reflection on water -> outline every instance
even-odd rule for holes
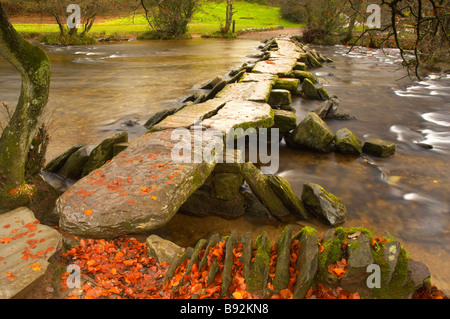
[[[326,81],[325,88],[340,99],[340,113],[347,113],[357,118],[349,121],[327,121],[333,131],[347,127],[363,140],[373,137],[396,141],[397,151],[394,156],[382,159],[367,156],[357,157],[292,150],[283,145],[280,151],[280,174],[288,180],[299,196],[304,182],[316,182],[342,199],[348,208],[348,218],[343,227],[364,226],[381,235],[388,232],[403,242],[414,258],[427,264],[433,275],[433,282],[450,295],[450,248],[448,242],[450,238],[449,197],[450,170],[448,158],[450,153],[450,114],[449,110],[450,76],[439,78],[431,76],[423,81],[411,82],[400,68],[398,52],[391,50],[386,56],[382,51],[359,48],[349,54],[345,46],[316,48],[323,54],[336,61],[312,72]],[[82,143],[96,144],[117,130],[127,129],[133,139],[146,131],[141,126],[127,127],[123,123],[129,120],[137,120],[142,124],[155,112],[173,106],[190,88],[211,78],[224,73],[248,60],[245,56],[254,52],[259,43],[252,40],[227,41],[194,39],[189,41],[158,41],[62,48],[50,47],[48,51],[52,61],[52,82],[50,102],[55,128],[49,151],[50,159],[75,144]],[[273,242],[281,232],[285,224],[274,220],[247,216],[231,221],[216,217],[204,218],[177,215],[165,228],[155,232],[183,245],[193,245],[199,239],[215,232],[227,234],[236,228],[240,233],[250,231],[255,236],[265,229]],[[21,81],[14,71],[0,60],[0,101],[9,101],[13,106],[17,100]],[[294,98],[293,107],[297,110],[298,122],[309,112],[315,109],[320,102]],[[308,225],[315,227],[323,234],[328,228],[318,221],[302,222],[291,220],[299,226]]]

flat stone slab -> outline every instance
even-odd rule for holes
[[[56,252],[60,245],[61,241],[61,234],[53,228],[40,224],[32,212],[27,208],[19,208],[4,214],[0,215],[0,299],[7,299],[15,297],[20,297],[22,292],[23,293],[45,274],[49,264],[48,260]]]
[[[245,73],[241,81],[242,82],[250,82],[269,81],[275,81],[277,78],[277,76],[272,74],[266,73],[255,73],[251,72],[249,73]]]
[[[224,107],[220,109],[216,115],[211,118],[206,120],[202,123],[205,127],[214,128],[222,132],[222,134],[228,134],[232,129],[241,128],[245,130],[249,128],[271,128],[274,124],[274,114],[270,104],[239,100],[233,101],[227,102]]]
[[[202,103],[189,105],[172,115],[167,117],[163,120],[157,124],[152,127],[150,131],[153,132],[165,130],[169,129],[182,128],[188,128],[192,126],[195,122],[200,121],[211,116],[211,115],[216,113],[218,109],[222,107],[227,101],[226,99],[221,99],[215,98]]]
[[[187,131],[190,144],[183,149],[179,146],[180,142],[180,136],[177,141],[172,140],[172,130],[167,130],[147,134],[131,142],[127,149],[108,163],[77,182],[58,199],[55,210],[60,218],[60,226],[63,231],[73,235],[92,238],[112,238],[128,234],[146,232],[163,226],[175,215],[179,208],[205,181],[216,165],[215,161],[202,162],[202,154],[207,141],[194,142],[195,134],[191,131]],[[188,163],[176,163],[172,158],[172,149],[176,155],[186,152]],[[197,159],[197,163],[192,159]]]
[[[217,98],[223,99],[228,101],[233,100],[244,100],[258,102],[267,102],[269,98],[273,83],[273,80],[262,80],[264,81],[252,82],[243,82],[230,84],[225,87],[222,91],[218,93]]]
[[[278,51],[276,51],[279,55],[293,58],[298,59],[299,59],[301,54],[305,51],[302,49],[289,39],[277,38],[275,40],[278,46]]]
[[[280,77],[288,77],[292,72],[294,68],[297,63],[297,58],[284,57],[280,58],[275,58],[268,60],[261,61],[257,62],[255,66],[251,72],[258,73],[267,73],[279,76]]]

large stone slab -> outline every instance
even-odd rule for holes
[[[273,80],[262,80],[264,81],[252,82],[245,82],[233,83],[226,86],[222,91],[217,94],[217,98],[224,99],[228,101],[233,100],[244,100],[258,102],[262,102],[266,103],[269,98],[273,83]]]
[[[202,161],[200,156],[206,147],[207,141],[198,141],[194,133],[190,131],[191,143],[183,148],[179,145],[181,141],[171,141],[172,129],[148,134],[133,141],[125,151],[98,170],[91,173],[76,183],[58,199],[55,210],[60,218],[60,226],[63,231],[75,235],[94,238],[111,238],[131,233],[140,233],[161,227],[169,221],[176,213],[181,205],[202,185],[213,170],[216,164],[211,158],[211,162]],[[181,151],[191,153],[186,159],[191,163],[177,163],[172,160],[172,149],[175,155]],[[199,159],[197,164],[193,159]]]
[[[252,72],[257,73],[267,73],[277,75],[280,77],[288,77],[292,73],[293,69],[297,63],[297,59],[288,57],[283,57],[279,58],[275,58],[268,60],[258,61],[252,71]]]
[[[297,59],[301,58],[300,57],[300,53],[301,53],[305,52],[299,47],[291,40],[287,38],[283,39],[284,38],[276,38],[275,41],[278,47],[278,51],[275,51],[280,55]]]
[[[251,72],[249,73],[245,73],[243,77],[240,82],[250,82],[269,81],[275,81],[277,78],[277,76],[272,74],[264,73],[255,73]]]
[[[203,126],[216,129],[225,135],[229,133],[232,129],[241,128],[245,130],[249,128],[271,128],[274,124],[274,114],[271,106],[265,103],[261,103],[241,100],[226,102],[225,106],[220,109],[216,115],[202,122]]]
[[[223,106],[224,106],[227,100],[218,98],[209,100],[203,103],[190,105],[185,107],[179,111],[172,115],[167,117],[163,120],[151,128],[150,132],[162,131],[163,130],[179,128],[188,128],[192,126],[195,122],[203,120],[213,115]]]
[[[48,261],[59,248],[61,244],[61,236],[58,231],[50,227],[40,224],[38,220],[34,216],[33,212],[26,208],[19,208],[4,214],[0,215],[0,299],[7,299],[15,297],[22,298],[28,289],[33,287],[46,272],[49,265]]]

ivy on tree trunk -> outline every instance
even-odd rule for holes
[[[11,25],[0,2],[0,53],[9,63],[15,67],[20,74],[22,79],[21,93],[15,110],[8,124],[5,128],[0,138],[0,211],[26,203],[25,196],[18,195],[11,191],[25,182],[25,170],[27,158],[32,141],[36,134],[43,111],[48,101],[50,80],[50,60],[44,51],[40,48],[23,39]]]

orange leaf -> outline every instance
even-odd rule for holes
[[[151,196],[152,199],[156,201],[157,199],[157,197],[155,196]]]
[[[8,243],[12,241],[12,239],[10,238],[1,238],[0,241],[0,243]]]
[[[88,210],[85,210],[85,215],[88,216],[92,214],[93,212],[94,211],[90,209],[86,209]]]

